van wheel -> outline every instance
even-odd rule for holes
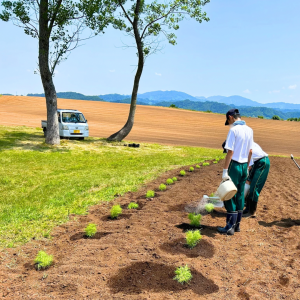
[[[47,131],[47,130],[48,129],[44,128],[43,127],[44,137],[46,137]]]

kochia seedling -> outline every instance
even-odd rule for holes
[[[213,161],[214,164],[217,164],[219,162],[217,161]]]
[[[114,205],[111,209],[110,214],[112,219],[116,218],[122,213],[122,209],[120,205]]]
[[[169,177],[166,181],[167,184],[169,185],[173,184],[173,180],[170,178]]]
[[[203,163],[203,166],[207,166],[211,165],[207,162]]]
[[[52,264],[53,260],[53,256],[52,255],[48,255],[45,251],[39,251],[36,258],[35,257],[35,262],[38,270],[47,268],[48,267]]]
[[[205,210],[209,213],[211,213],[214,209],[214,205],[211,203],[209,203],[205,205]]]
[[[196,165],[196,168],[200,168],[200,165]]]
[[[190,167],[189,171],[192,172],[194,171],[194,168],[192,167]]]
[[[183,267],[178,267],[175,271],[176,276],[173,279],[177,281],[182,284],[187,283],[191,280],[193,276],[192,275],[190,270],[188,266],[187,265]]]
[[[88,237],[93,237],[97,232],[97,225],[92,223],[88,225],[85,229],[85,235]]]
[[[172,178],[173,182],[177,181],[177,179],[178,178],[174,177]]]
[[[164,184],[160,184],[159,189],[161,191],[165,191],[166,189],[166,185]]]
[[[186,241],[189,248],[194,248],[202,237],[199,230],[192,231],[191,229],[191,231],[187,231],[186,234]]]
[[[137,203],[133,202],[132,202],[128,205],[128,209],[135,209],[139,208],[139,205]]]
[[[190,225],[197,227],[201,226],[200,225],[200,223],[202,216],[203,215],[199,214],[190,213],[189,212],[188,217],[190,221]]]
[[[151,190],[148,190],[146,194],[146,198],[153,198],[155,196],[155,192]]]
[[[184,170],[181,170],[180,173],[181,176],[185,176],[186,174]]]

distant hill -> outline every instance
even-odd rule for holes
[[[282,103],[284,102],[263,104],[244,97],[236,95],[228,97],[222,96],[213,96],[206,98],[202,96],[194,97],[183,92],[173,91],[156,91],[139,94],[137,104],[142,105],[171,106],[169,105],[174,104],[180,108],[201,111],[205,111],[209,110],[213,112],[225,114],[229,109],[235,107],[240,108],[241,112],[244,116],[249,116],[253,117],[262,116],[265,118],[272,118],[273,115],[277,115],[284,119],[300,117],[300,104]],[[56,94],[59,98],[83,100],[102,101],[121,103],[130,103],[130,95],[111,94],[95,96],[86,96],[82,94],[73,92],[60,92]],[[45,97],[44,94],[29,94],[26,96]]]
[[[60,98],[67,99],[82,100],[99,101],[105,101],[102,99],[98,97],[100,96],[86,96],[82,94],[74,92],[59,92],[58,94],[57,92],[57,97]],[[27,94],[27,96],[38,97],[45,97],[45,94]]]
[[[271,108],[263,107],[248,107],[244,106],[244,107],[228,105],[223,103],[206,101],[207,102],[196,102],[188,100],[183,101],[179,101],[175,102],[167,101],[161,102],[156,104],[156,106],[161,106],[168,107],[172,104],[175,104],[178,108],[194,110],[199,111],[210,111],[216,113],[226,114],[229,109],[234,107],[240,109],[241,115],[249,117],[255,117],[262,116],[269,119],[276,115],[283,119],[291,118],[300,117],[300,112],[287,112],[287,113],[277,110]]]

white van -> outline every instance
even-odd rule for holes
[[[67,109],[58,109],[57,111],[59,126],[59,133],[61,138],[72,138],[70,137],[78,138],[82,140],[86,137],[90,136],[89,135],[89,127],[87,121],[84,116],[81,112],[77,110]],[[44,133],[45,137],[46,136],[47,130],[47,121],[43,120],[42,119],[41,123]]]

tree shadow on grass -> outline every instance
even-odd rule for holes
[[[212,258],[214,254],[214,246],[206,240],[200,240],[198,244],[193,248],[192,249],[188,248],[186,244],[186,240],[184,238],[180,238],[170,242],[164,243],[164,244],[160,246],[160,249],[173,255],[183,254],[188,257],[191,258],[201,257],[208,258]]]
[[[214,293],[219,291],[219,287],[211,280],[206,278],[199,272],[192,268],[191,270],[193,277],[189,284],[181,284],[174,280],[175,272],[176,267],[150,262],[136,262],[126,267],[119,269],[118,273],[109,279],[108,284],[113,294],[121,292],[122,294],[133,295],[139,294],[144,291],[149,292],[175,292],[175,293],[186,290],[190,290],[199,295],[205,295]]]
[[[54,152],[69,152],[70,149],[53,147],[53,146],[45,144],[45,139],[43,133],[29,133],[21,131],[10,131],[4,133],[0,140],[0,151],[10,149],[12,148],[20,150],[29,150],[41,152],[49,151]]]
[[[289,228],[295,226],[300,226],[300,219],[298,220],[293,220],[290,218],[286,219],[283,219],[278,221],[274,221],[269,223],[262,221],[258,221],[259,225],[266,227],[279,226],[277,227]]]

